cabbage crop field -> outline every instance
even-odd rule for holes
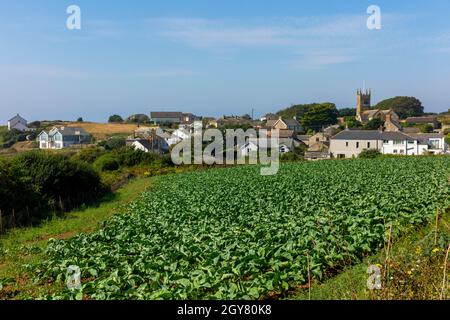
[[[157,178],[155,185],[126,207],[125,213],[117,214],[100,229],[89,235],[82,234],[68,240],[52,240],[47,247],[48,259],[36,271],[40,280],[65,281],[68,266],[78,266],[82,273],[82,292],[65,290],[55,294],[52,298],[86,297],[92,299],[260,299],[282,295],[308,282],[308,270],[313,278],[323,279],[328,271],[359,262],[363,257],[376,252],[385,244],[388,229],[392,228],[394,238],[412,228],[433,220],[437,210],[450,206],[450,157],[419,157],[315,162],[282,164],[279,173],[273,176],[261,176],[259,166],[243,166],[194,172]]]

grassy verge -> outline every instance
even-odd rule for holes
[[[33,285],[31,280],[32,276],[27,273],[26,265],[37,263],[43,259],[43,251],[49,238],[67,239],[79,233],[88,233],[93,231],[103,222],[119,211],[120,207],[133,200],[152,184],[153,178],[139,178],[129,182],[115,193],[107,196],[95,206],[91,206],[77,210],[60,217],[56,217],[35,227],[11,230],[5,235],[0,237],[0,299],[23,299],[35,297],[45,292],[51,292],[55,289],[52,285],[40,287]]]
[[[450,209],[438,217],[438,223],[432,223],[426,226],[415,229],[391,245],[389,250],[387,246],[378,254],[367,258],[361,263],[346,269],[338,275],[321,283],[313,282],[310,288],[305,288],[289,297],[289,299],[308,300],[412,300],[427,300],[450,299],[450,264],[447,259],[446,278],[444,282],[444,267],[447,249],[450,243]],[[371,265],[379,266],[381,273],[381,289],[375,290],[369,290],[367,286],[369,276],[367,268]]]

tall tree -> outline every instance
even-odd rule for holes
[[[356,108],[343,108],[338,110],[339,114],[339,117],[349,117],[351,116],[355,117],[356,115]]]
[[[147,115],[143,114],[137,114],[129,116],[126,120],[127,123],[149,123],[150,121],[149,117]]]
[[[320,130],[323,127],[335,124],[337,123],[338,111],[335,104],[331,103],[324,103],[320,104],[315,104],[305,113],[301,119],[301,123],[304,127],[306,129]]]
[[[291,119],[295,117],[300,120],[306,112],[310,110],[313,106],[318,105],[316,104],[300,104],[298,105],[292,105],[292,106],[279,111],[278,111],[276,115],[285,118]]]
[[[119,115],[113,115],[109,117],[108,122],[111,123],[119,123],[123,122],[123,118]]]
[[[424,108],[420,100],[414,97],[400,96],[384,100],[378,103],[375,108],[380,109],[391,109],[395,111],[401,119],[405,119],[409,117],[415,117],[424,115]]]

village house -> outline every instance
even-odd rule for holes
[[[248,142],[242,146],[240,148],[240,152],[241,156],[245,157],[250,155],[253,153],[257,153],[260,147],[264,149],[270,149],[271,144],[270,140],[257,140],[257,138],[250,138]],[[284,154],[292,151],[292,149],[285,144],[283,143],[279,143],[278,148],[279,146],[279,152],[280,154]]]
[[[293,130],[279,130],[278,139],[279,150],[280,154],[288,153],[289,152],[294,151],[295,148],[305,144],[300,140],[298,138],[296,134]],[[240,147],[241,154],[246,156],[253,152],[258,151],[259,147],[266,149],[270,148],[271,142],[272,133],[270,130],[267,135],[267,139],[259,139],[255,137],[250,137],[244,145]]]
[[[270,113],[269,113],[265,115],[260,118],[261,123],[262,122],[266,122],[270,120],[278,120],[279,118],[276,114]]]
[[[188,130],[184,128],[180,128],[175,130],[174,130],[166,140],[167,144],[170,146],[177,144],[182,141],[191,137],[191,132]]]
[[[218,127],[218,123],[216,119],[213,117],[203,117],[202,122],[204,124],[205,128],[216,128]]]
[[[307,146],[309,147],[309,144],[311,136],[309,135],[297,135],[297,139],[299,140]]]
[[[92,139],[91,135],[82,128],[61,126],[63,127],[55,127],[48,131],[42,131],[37,137],[37,141],[40,149],[61,149],[70,147],[76,145],[81,145],[90,144]]]
[[[191,124],[195,121],[199,120],[199,118],[191,113],[173,112],[151,112],[150,115],[150,120],[153,124],[157,125],[166,124]]]
[[[230,127],[249,126],[253,127],[254,123],[252,119],[236,116],[224,116],[218,120],[217,123],[218,127],[226,127],[226,126]]]
[[[136,150],[140,150],[144,152],[151,152],[159,154],[164,154],[168,152],[170,146],[168,142],[171,136],[171,134],[162,131],[157,133],[155,130],[149,130],[138,135],[135,133],[134,138],[133,136],[129,137],[126,141],[126,146],[132,147]]]
[[[27,131],[29,130],[27,120],[22,117],[18,114],[9,120],[7,125],[8,127],[8,131],[15,130],[22,131]]]
[[[349,130],[347,129],[339,133],[330,140],[330,154],[336,158],[348,158],[357,157],[364,150],[374,149],[379,151],[383,154],[402,155],[422,155],[427,153],[438,154],[446,153],[446,147],[443,134],[406,134],[402,132],[388,132],[380,130]]]
[[[302,131],[302,127],[300,123],[295,119],[283,119],[282,117],[278,117],[280,118],[276,120],[267,120],[266,124],[266,128],[271,129],[287,130],[291,130],[297,133]]]
[[[422,117],[410,117],[406,119],[406,123],[410,124],[411,125],[421,125],[428,124],[434,127],[432,128],[434,129],[438,129],[440,126],[440,122],[439,122],[437,117],[435,116],[424,116]]]
[[[357,90],[356,120],[357,120],[363,124],[366,124],[375,119],[379,119],[385,123],[385,131],[401,131],[402,129],[400,122],[399,116],[391,109],[387,110],[377,109],[371,109],[371,90],[362,91],[364,90]]]
[[[310,137],[309,135],[309,140],[307,144],[308,149],[305,153],[305,159],[310,160],[326,159],[330,158],[329,148],[330,144],[330,140],[332,136],[333,136],[340,131],[339,125],[334,125],[323,129],[321,132],[316,133]]]

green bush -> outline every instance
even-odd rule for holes
[[[367,159],[371,159],[379,157],[382,155],[380,151],[375,149],[366,149],[368,150],[364,150],[359,154],[359,158]]]
[[[113,151],[114,156],[122,167],[131,167],[143,165],[144,166],[154,165],[161,166],[173,166],[170,156],[166,155],[161,155],[151,152],[147,153],[140,150],[134,150],[133,148],[125,147]]]
[[[110,153],[103,155],[97,159],[94,163],[94,168],[99,171],[114,171],[119,169],[120,167],[119,161]]]
[[[105,150],[103,148],[95,147],[87,147],[89,148],[82,149],[78,154],[74,156],[74,159],[80,160],[91,164],[95,162],[99,157],[105,154]]]
[[[103,191],[98,173],[89,165],[78,160],[68,158],[62,155],[50,154],[39,151],[33,151],[17,156],[13,161],[13,166],[19,170],[22,175],[30,179],[30,183],[36,187],[43,196],[59,201],[66,199],[76,205],[96,199],[98,194]]]
[[[4,131],[0,132],[0,140],[1,144],[0,147],[4,148],[8,148],[18,142],[25,141],[26,137],[29,133],[21,132],[17,130],[14,129],[10,131]]]
[[[0,161],[0,209],[4,218],[2,222],[3,227],[24,225],[38,221],[46,217],[51,211],[67,211],[84,204],[94,202],[107,191],[98,174],[90,165],[75,159],[71,159],[66,156],[47,153],[40,151],[32,151],[20,155],[11,160]]]
[[[283,162],[288,162],[301,161],[305,159],[301,156],[293,152],[289,152],[282,154],[280,160]]]
[[[429,133],[433,132],[434,128],[434,126],[430,124],[425,124],[420,126],[420,131],[423,133]]]
[[[126,145],[126,141],[125,138],[119,137],[112,137],[105,141],[100,142],[98,145],[104,147],[106,151],[107,150],[111,151],[112,150],[116,150],[122,148]]]

